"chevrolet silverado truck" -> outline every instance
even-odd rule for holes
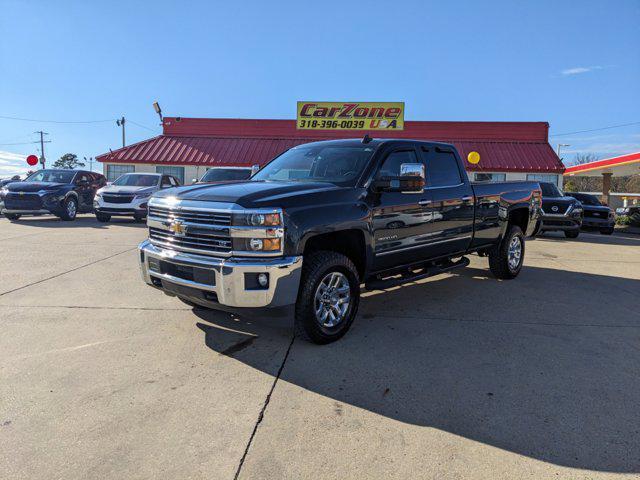
[[[139,260],[144,282],[191,305],[238,312],[266,314],[266,309],[292,309],[296,334],[319,345],[337,340],[347,332],[357,315],[361,288],[383,289],[469,265],[466,255],[473,253],[488,257],[490,269],[498,279],[514,279],[522,269],[526,236],[534,232],[541,203],[541,189],[536,182],[470,183],[458,153],[452,145],[409,140],[371,139],[367,136],[362,140],[334,140],[310,143],[294,147],[272,160],[248,181],[219,185],[193,185],[154,194],[149,201],[148,222],[149,238],[139,245]]]

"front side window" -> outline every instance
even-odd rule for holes
[[[62,170],[39,170],[39,171],[29,176],[25,181],[30,182],[58,183],[64,183],[68,184],[71,183],[77,172]]]
[[[122,186],[147,187],[157,186],[159,178],[157,175],[131,174],[125,174],[116,179],[113,183],[113,185]]]
[[[390,153],[381,166],[378,174],[378,178],[391,177],[398,177],[400,174],[400,168],[403,163],[419,163],[414,150],[401,150]]]
[[[341,186],[354,186],[373,154],[374,148],[366,145],[352,146],[310,144],[292,148],[273,160],[250,179],[254,181],[285,181],[308,182],[326,182]]]
[[[426,166],[427,184],[431,187],[459,186],[463,181],[458,166],[457,160],[454,154],[448,151],[442,151],[437,148],[425,152],[426,160]]]
[[[184,179],[185,171],[184,167],[166,166],[156,166],[156,173],[159,173],[173,176],[177,178],[181,184],[184,184]]]
[[[115,164],[111,165],[106,165],[106,177],[108,182],[113,182],[122,175],[127,173],[131,173],[135,171],[135,167],[132,165],[120,165]]]
[[[244,180],[248,179],[251,175],[251,169],[243,169],[221,168],[212,168],[207,171],[203,176],[201,180],[203,182],[209,182],[232,181]]]

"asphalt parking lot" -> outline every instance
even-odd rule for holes
[[[28,218],[15,224],[0,218],[0,476],[7,479],[196,478],[332,478],[610,478],[640,475],[640,236],[584,234],[574,241],[552,234],[527,243],[525,266],[518,280],[501,282],[490,277],[486,260],[473,256],[470,268],[383,292],[366,292],[355,326],[341,342],[321,347],[294,340],[287,323],[240,319],[227,314],[191,308],[142,284],[138,270],[136,244],[146,237],[145,226],[124,220],[104,225],[85,214],[72,223],[50,218]]]

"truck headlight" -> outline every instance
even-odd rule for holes
[[[250,213],[233,214],[232,225],[237,226],[278,226],[282,225],[282,212],[274,212],[268,213],[256,212]]]

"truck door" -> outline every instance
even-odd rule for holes
[[[422,147],[420,152],[425,162],[427,185],[425,190],[429,197],[430,203],[427,208],[431,215],[431,221],[426,225],[427,235],[429,239],[429,257],[435,257],[452,253],[465,251],[469,246],[473,235],[474,213],[474,200],[473,191],[458,156],[454,150],[446,147],[435,146]]]
[[[422,237],[426,230],[426,226],[430,220],[430,212],[425,212],[424,205],[428,204],[428,198],[424,191],[407,193],[399,192],[382,192],[374,194],[372,209],[373,214],[374,259],[373,266],[374,270],[382,270],[415,262],[426,255],[425,246],[422,242]],[[382,162],[375,178],[399,176],[401,163],[422,163],[419,152],[411,145],[404,147],[397,147],[389,152]]]

